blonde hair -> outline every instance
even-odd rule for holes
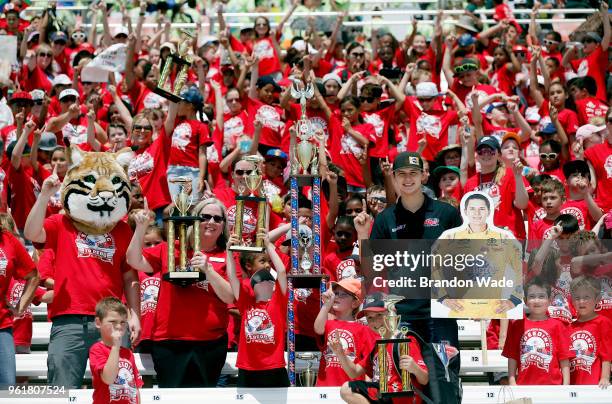
[[[222,214],[223,220],[222,227],[223,225],[223,230],[216,242],[217,247],[222,250],[226,250],[226,245],[229,238],[229,233],[227,217],[227,212],[225,206],[219,199],[215,198],[208,198],[200,202],[192,208],[191,215],[194,216],[200,216],[202,211],[205,207],[210,205],[214,205],[220,208]],[[190,226],[187,232],[187,236],[190,241],[191,246],[193,247],[193,226]]]
[[[0,231],[7,231],[13,235],[17,237],[20,237],[19,233],[18,233],[16,225],[13,218],[10,213],[0,213]]]
[[[107,297],[100,300],[97,304],[95,310],[97,318],[102,321],[110,312],[116,312],[123,317],[128,317],[128,312],[126,307],[120,300],[115,297]]]
[[[600,297],[602,287],[601,280],[590,276],[581,275],[571,281],[570,288],[570,292],[573,298],[579,289],[583,288],[588,289],[594,292],[596,299]]]

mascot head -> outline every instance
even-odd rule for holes
[[[85,152],[75,146],[71,146],[68,150],[69,169],[64,179],[61,189],[61,200],[66,213],[72,220],[77,229],[88,234],[102,234],[110,232],[114,227],[128,212],[130,204],[130,184],[124,168],[133,156],[133,152],[128,148],[115,153],[103,152]]]

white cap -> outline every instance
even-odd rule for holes
[[[290,46],[300,52],[305,52],[306,50],[307,43],[303,40],[299,39],[301,40],[297,40]],[[318,54],[318,52],[312,45],[308,44],[308,52],[311,56],[312,55]]]
[[[52,87],[58,85],[71,85],[72,83],[72,81],[67,75],[63,74],[59,74],[59,75],[55,77],[52,81]]]
[[[113,32],[113,38],[121,34],[123,34],[127,36],[129,35],[129,31],[127,27],[125,26],[117,26]]]
[[[78,100],[79,96],[79,93],[75,90],[71,88],[67,89],[66,89],[61,92],[58,98],[60,101],[65,97],[69,96],[73,96],[77,97]]]
[[[336,74],[332,73],[327,73],[329,74],[324,75],[322,79],[322,82],[323,84],[328,81],[331,80],[335,81],[339,86],[342,86],[342,81],[340,77]]]
[[[538,108],[527,108],[525,111],[525,119],[530,123],[539,123],[541,119],[541,117],[538,111]]]
[[[421,82],[416,85],[416,94],[417,98],[430,98],[439,96],[440,94],[437,87],[435,83],[431,82]]]
[[[176,48],[174,44],[171,42],[166,42],[162,44],[159,49],[160,49],[160,51],[164,48],[169,48],[172,53],[176,52]]]
[[[30,93],[31,96],[33,101],[37,101],[42,100],[45,98],[45,93],[44,91],[39,89],[37,89],[30,91]]]
[[[537,81],[538,85],[540,85],[544,86],[545,84],[545,80],[543,76],[541,75],[537,75]],[[530,84],[530,79],[528,78],[526,82],[527,86],[531,85]]]
[[[589,139],[593,134],[597,133],[606,129],[606,125],[598,126],[592,124],[588,124],[580,127],[577,129],[575,137],[576,137],[576,141],[583,141]]]

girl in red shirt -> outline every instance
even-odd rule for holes
[[[53,59],[53,52],[50,46],[44,43],[42,43],[37,47],[35,52],[29,52],[29,56],[23,68],[20,81],[21,87],[25,91],[31,91],[37,89],[42,89],[48,94],[51,92],[51,81],[53,77],[52,63]]]
[[[336,281],[346,278],[356,276],[356,266],[354,260],[350,258],[353,250],[353,245],[357,240],[357,233],[353,222],[353,218],[348,216],[342,216],[338,218],[334,227],[334,237],[336,248],[325,255],[323,266],[329,275],[331,280]]]
[[[513,96],[515,92],[513,92],[516,73],[521,71],[520,64],[512,50],[500,45],[495,48],[494,53],[494,62],[489,77],[491,81],[491,85],[497,88],[509,96]]]

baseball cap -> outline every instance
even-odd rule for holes
[[[171,53],[172,53],[176,52],[176,48],[174,44],[171,42],[166,42],[162,44],[160,48],[160,52],[165,48],[166,48],[170,49]]]
[[[322,81],[323,84],[330,80],[332,80],[336,82],[339,86],[342,86],[342,81],[340,77],[336,74],[332,73],[327,73],[329,74],[324,75]]]
[[[445,174],[451,172],[456,174],[460,177],[460,171],[458,167],[452,166],[440,166],[433,170],[434,177],[435,176],[440,176],[440,177]]]
[[[181,92],[180,97],[185,101],[189,103],[191,103],[195,105],[203,105],[204,100],[202,95],[198,89],[194,86],[191,86]]]
[[[566,179],[570,177],[572,174],[579,173],[584,175],[590,178],[590,172],[588,164],[582,160],[573,160],[568,162],[563,165],[563,172]]]
[[[118,26],[113,32],[113,38],[115,38],[120,35],[124,35],[127,37],[129,34],[128,28],[125,26]]]
[[[54,77],[51,83],[53,87],[57,85],[66,85],[70,86],[72,83],[72,81],[67,75],[63,74],[59,74],[58,76]]]
[[[293,48],[300,52],[306,52],[307,43],[304,40],[300,39],[294,42],[291,46]],[[318,52],[312,45],[308,44],[308,52],[311,56],[312,55],[318,54]]]
[[[261,269],[253,274],[250,279],[251,287],[253,287],[257,284],[266,281],[275,281],[275,279],[269,270],[263,269]]]
[[[489,136],[485,136],[480,139],[476,147],[477,150],[483,147],[488,147],[494,150],[500,150],[500,145],[498,141],[495,137]]]
[[[485,111],[486,113],[490,113],[496,108],[504,107],[507,105],[503,102],[495,102],[491,103],[487,106]]]
[[[540,132],[541,134],[546,135],[552,135],[556,133],[557,133],[556,127],[555,127],[553,123],[549,123],[545,125]]]
[[[29,92],[23,91],[19,91],[14,93],[8,102],[10,104],[19,100],[26,101],[30,101],[28,102],[33,103],[32,97]]]
[[[540,122],[541,118],[541,117],[537,109],[533,108],[528,108],[525,112],[525,118],[528,123],[532,124],[536,124]]]
[[[362,288],[362,284],[360,279],[354,278],[345,278],[337,282],[330,282],[330,286],[332,289],[336,287],[340,287],[345,290],[359,301],[363,301]]]
[[[45,92],[44,91],[39,89],[36,89],[29,92],[33,101],[39,101],[44,100],[45,96]]]
[[[459,152],[461,154],[462,150],[462,146],[458,144],[451,144],[442,148],[437,154],[435,160],[438,161],[442,162],[442,159],[445,154],[451,150]]]
[[[378,296],[374,296],[368,295],[370,296],[366,296],[362,310],[357,313],[356,319],[361,319],[359,318],[365,317],[367,312],[385,312],[388,310],[385,306],[385,302]]]
[[[265,158],[265,160],[269,160],[274,158],[281,159],[285,167],[287,165],[288,157],[286,153],[279,149],[271,149],[267,151]]]
[[[602,42],[602,38],[601,37],[598,33],[594,32],[588,32],[584,35],[586,36],[582,39],[588,38],[592,39],[597,42]]]
[[[259,77],[256,84],[258,89],[259,88],[263,88],[267,85],[273,85],[275,91],[280,92],[281,88],[276,82],[273,78],[272,76],[268,75],[260,77]]]
[[[75,90],[71,88],[67,89],[66,89],[61,92],[58,98],[61,101],[64,97],[73,96],[77,98],[78,100],[79,96],[79,93]]]
[[[38,38],[40,34],[39,31],[31,31],[27,38],[27,42],[31,42],[32,41],[38,36]]]
[[[66,43],[68,40],[67,34],[62,31],[54,31],[50,36],[51,43],[52,42],[62,42]]]
[[[38,148],[43,151],[52,151],[56,149],[58,145],[57,144],[57,139],[55,134],[51,132],[44,132],[41,136],[39,143]]]
[[[501,144],[503,145],[507,140],[512,139],[516,141],[519,146],[521,145],[521,139],[517,133],[515,132],[506,132],[506,133],[502,138]]]
[[[606,129],[606,125],[599,126],[591,124],[587,124],[580,127],[578,129],[575,136],[577,141],[583,141],[590,138],[592,135],[605,129]]]
[[[431,98],[439,96],[440,94],[437,87],[435,83],[431,82],[421,82],[416,85],[416,98]]]
[[[12,141],[8,146],[6,150],[6,157],[10,159],[15,146],[16,146],[17,141]],[[26,143],[22,154],[25,155],[31,154],[31,147]]]
[[[459,38],[457,42],[460,47],[465,47],[473,45],[476,41],[476,40],[473,36],[468,33],[463,33]]]
[[[400,169],[408,168],[412,168],[417,169],[421,171],[423,170],[423,161],[419,153],[413,152],[403,152],[398,154],[394,161],[393,166],[393,171]]]

